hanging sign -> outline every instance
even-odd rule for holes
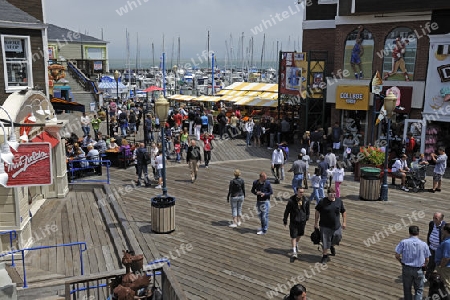
[[[4,163],[5,172],[8,174],[8,180],[6,185],[9,187],[30,186],[47,185],[52,185],[51,143],[44,142],[42,143],[26,143],[20,144],[17,152],[11,150],[14,155],[13,164],[8,164]]]

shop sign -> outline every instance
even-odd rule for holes
[[[20,39],[14,39],[10,38],[6,39],[5,37],[4,44],[5,52],[9,52],[22,53],[23,51],[22,44],[22,40]]]
[[[369,108],[369,87],[365,86],[338,86],[336,90],[336,109],[351,110],[363,110],[367,111]]]
[[[43,185],[52,185],[51,144],[44,141],[44,143],[28,143],[20,144],[17,152],[13,151],[14,157],[12,165],[4,163],[5,171],[8,175],[8,180],[6,185],[9,187],[32,186]]]

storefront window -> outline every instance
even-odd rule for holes
[[[417,47],[417,40],[415,32],[411,29],[406,27],[398,27],[391,31],[386,37],[385,44],[385,48],[377,54],[380,58],[383,57],[383,66],[384,80],[400,80],[409,81],[413,79],[415,67]]]
[[[372,33],[360,25],[354,30],[348,34],[347,39],[345,44],[344,59],[344,69],[350,71],[353,79],[367,79],[371,78],[372,74],[372,64],[374,48],[374,42],[373,38]]]
[[[31,65],[32,63],[31,58],[30,41],[29,37],[19,36],[2,35],[1,37],[3,61],[4,65],[4,74],[6,90],[20,90],[26,87],[33,87],[31,72]]]
[[[364,146],[366,141],[365,138],[365,134],[367,131],[367,111],[353,110],[344,110],[343,113],[343,120],[342,124],[343,124],[342,128],[344,132],[344,137],[351,135],[354,139],[357,145]]]

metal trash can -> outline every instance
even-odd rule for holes
[[[380,193],[381,187],[380,176],[381,170],[378,168],[366,167],[361,168],[360,187],[360,199],[372,201],[380,199]]]
[[[166,197],[162,196],[158,196],[151,199],[151,227],[153,232],[158,233],[169,233],[175,231],[175,198],[168,196]]]

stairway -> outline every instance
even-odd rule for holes
[[[89,107],[90,103],[95,102],[96,102],[95,98],[92,92],[86,91],[84,89],[71,74],[67,70],[65,79],[68,81],[68,85],[70,85],[71,89],[71,93],[72,101],[85,105],[86,111],[89,111]]]

